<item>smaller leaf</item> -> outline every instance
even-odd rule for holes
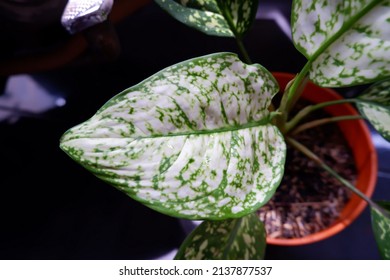
[[[189,26],[209,35],[228,37],[235,37],[224,17],[220,12],[216,2],[216,0],[204,0],[206,1],[194,0],[181,1],[167,0],[154,0],[161,8],[167,12],[177,20]]]
[[[377,210],[372,208],[371,213],[372,225],[375,238],[381,255],[383,259],[390,260],[390,219],[381,213]],[[390,211],[390,202],[379,202],[377,203],[385,209],[385,210]]]
[[[339,87],[370,83],[384,78],[390,75],[390,60],[388,55],[390,46],[390,0],[351,0],[345,1],[339,0],[335,1],[323,0],[294,0],[292,7],[292,33],[294,45],[309,61],[310,71],[310,79],[316,84],[323,87]]]
[[[155,0],[158,5],[176,19],[185,24],[209,35],[229,37],[240,37],[248,31],[252,23],[255,18],[258,5],[258,0],[174,0]]]
[[[229,23],[230,28],[236,36],[240,37],[246,33],[251,26],[256,16],[258,5],[259,0],[217,0],[218,5],[225,19]]]
[[[266,245],[266,235],[263,223],[259,219],[255,213],[237,219],[233,219],[221,221],[205,221],[192,232],[183,243],[174,259],[183,260],[199,259],[206,260],[224,260],[229,259],[231,260],[250,259],[254,260],[259,259],[263,259]]]
[[[390,141],[390,79],[386,79],[371,86],[358,97],[361,102],[358,103],[357,106],[362,115],[364,115],[374,127],[386,140]]]

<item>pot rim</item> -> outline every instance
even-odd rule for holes
[[[372,141],[370,132],[366,123],[362,120],[353,120],[355,121],[341,122],[338,124],[350,147],[354,156],[357,170],[357,176],[356,185],[358,189],[362,191],[370,198],[373,194],[377,178],[378,167],[376,150]],[[267,237],[267,244],[290,246],[304,245],[320,241],[330,237],[340,232],[353,222],[362,212],[368,204],[353,193],[350,199],[345,206],[338,219],[330,226],[326,229],[320,231],[301,238],[285,239]],[[322,88],[310,82],[309,81],[301,97],[309,101],[318,103],[328,100],[334,100],[344,98],[331,89],[326,88]],[[359,115],[355,108],[348,104],[341,104],[325,108],[325,110],[332,115],[343,115],[347,114],[352,115]],[[283,90],[287,83],[296,76],[289,73],[277,72],[271,72]],[[312,90],[322,92],[318,94],[311,94]],[[353,129],[349,128],[353,122]],[[360,137],[356,138],[357,134]],[[340,111],[345,113],[339,113]]]

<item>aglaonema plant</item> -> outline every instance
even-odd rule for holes
[[[367,119],[386,140],[390,140],[390,79],[390,30],[390,1],[357,1],[295,0],[292,9],[292,34],[294,45],[307,58],[307,62],[285,90],[279,106],[275,108],[273,98],[280,89],[270,72],[258,64],[252,64],[242,42],[256,15],[258,1],[232,0],[155,0],[161,7],[180,21],[210,35],[233,37],[237,42],[245,64],[233,53],[217,53],[191,59],[166,68],[138,84],[127,89],[110,100],[90,119],[66,132],[61,139],[61,148],[72,158],[98,177],[124,192],[132,198],[161,213],[180,218],[206,220],[186,238],[175,259],[259,259],[263,257],[266,243],[264,226],[254,213],[272,197],[283,176],[286,153],[286,142],[314,161],[367,202],[371,207],[373,231],[383,258],[390,259],[390,225],[389,202],[374,202],[337,173],[315,154],[293,137],[301,131],[324,123],[361,118]],[[333,101],[307,106],[294,115],[291,112],[308,80],[322,87],[338,87],[374,83],[357,98]],[[305,117],[319,109],[341,103],[355,103],[362,116],[342,116],[302,123]]]

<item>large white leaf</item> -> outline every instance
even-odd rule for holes
[[[331,0],[295,0],[293,4],[292,19],[292,27],[293,39],[296,46],[311,62],[310,79],[321,86],[329,86],[333,87],[367,83],[390,75],[390,0]]]
[[[233,37],[240,37],[248,31],[255,17],[258,5],[258,0],[156,0],[154,1],[175,18],[181,22],[191,27],[210,35]]]
[[[285,156],[285,144],[282,136],[276,127],[269,123],[270,114],[268,110],[271,99],[278,90],[276,82],[270,73],[259,65],[245,65],[234,54],[220,53],[190,60],[167,68],[139,84],[128,89],[113,98],[106,104],[89,120],[69,130],[61,139],[61,148],[73,158],[99,177],[115,186],[135,199],[160,212],[177,217],[219,219],[242,216],[253,211],[268,201],[281,180]]]
[[[370,122],[374,127],[386,140],[390,141],[390,79],[387,79],[380,82],[376,83],[370,87],[360,95],[358,99],[362,101],[357,104],[359,110]]]

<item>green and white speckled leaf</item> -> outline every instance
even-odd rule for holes
[[[357,106],[359,110],[374,127],[386,140],[390,141],[390,79],[387,79],[376,83],[367,89],[359,98],[362,102],[358,102]]]
[[[181,246],[175,258],[178,260],[258,260],[263,259],[266,246],[266,234],[264,226],[255,213],[253,213],[239,219],[233,219],[221,221],[205,221],[194,230],[186,239]]]
[[[258,5],[259,0],[217,0],[218,4],[222,14],[230,27],[230,28],[236,37],[241,37],[248,31],[252,24],[256,16]]]
[[[248,31],[255,17],[258,5],[258,0],[181,0],[155,0],[155,2],[176,19],[185,24],[191,27],[210,35],[232,37],[240,37]]]
[[[385,77],[390,76],[390,0],[352,0],[348,1],[340,0],[295,0],[293,4],[292,19],[292,27],[293,39],[296,46],[311,62],[310,79],[320,86],[329,86],[333,87],[368,83]]]
[[[377,210],[372,208],[371,213],[372,225],[375,238],[378,245],[379,250],[383,259],[390,260],[390,219],[386,217],[381,213]],[[379,202],[378,204],[385,209],[390,212],[390,202]]]
[[[268,110],[271,100],[278,90],[277,83],[269,72],[260,65],[246,65],[239,60],[236,55],[228,53],[219,53],[186,61],[166,68],[137,85],[130,88],[116,96],[103,106],[92,118],[66,132],[61,140],[61,148],[73,158],[100,178],[110,183],[133,198],[158,211],[173,216],[194,219],[220,219],[240,217],[254,211],[269,200],[280,182],[284,170],[285,148],[284,140],[278,129],[270,123],[270,114]]]

